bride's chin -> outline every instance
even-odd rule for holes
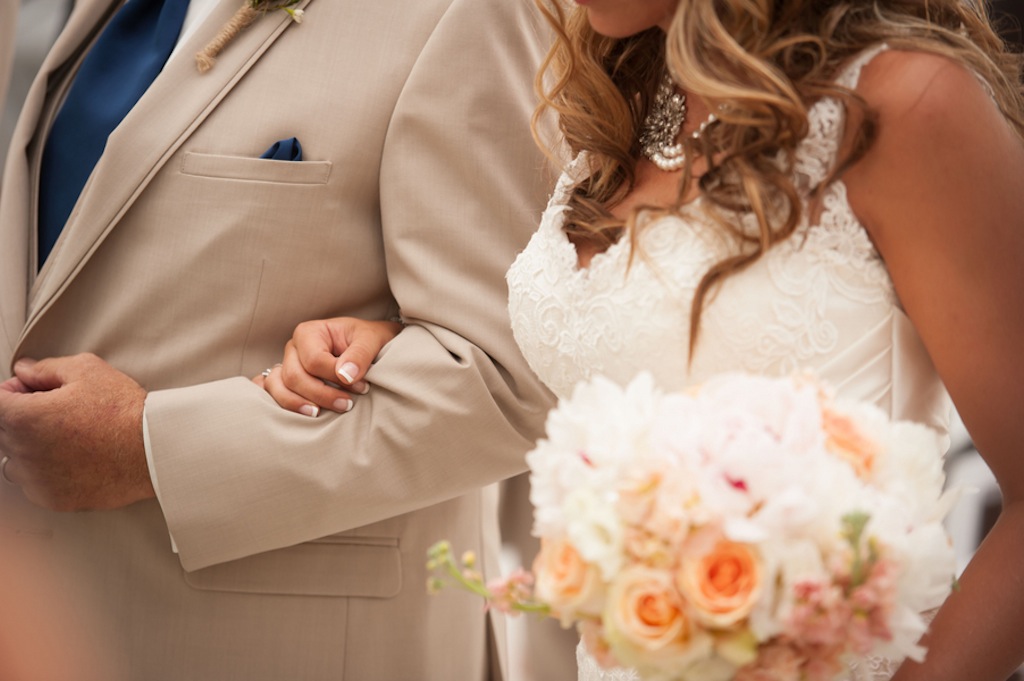
[[[633,15],[621,16],[622,13],[613,8],[608,9],[600,7],[600,2],[594,7],[595,0],[573,0],[581,7],[585,9],[590,26],[597,33],[608,38],[617,39],[626,38],[643,32],[651,28],[658,27],[664,29],[663,23],[668,23],[669,19],[659,22],[655,16],[639,16]]]

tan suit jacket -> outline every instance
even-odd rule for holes
[[[30,93],[7,160],[0,210],[0,366],[7,375],[14,359],[94,352],[142,383],[160,500],[103,513],[30,513],[19,528],[68,551],[76,579],[94,590],[111,622],[121,676],[132,681],[430,680],[462,681],[486,677],[489,641],[480,601],[464,593],[425,594],[425,551],[438,538],[478,552],[492,574],[498,541],[493,488],[480,488],[524,469],[523,455],[537,435],[551,399],[520,358],[508,326],[504,272],[533,231],[551,181],[527,129],[533,104],[532,75],[548,42],[530,0],[304,0],[301,26],[279,11],[263,17],[228,46],[211,72],[199,75],[190,57],[230,18],[238,3],[224,0],[112,135],[54,251],[36,276],[36,192],[42,142],[77,62],[114,5],[110,0],[81,0]],[[409,326],[385,351],[368,376],[373,386],[349,414],[308,418],[283,410],[247,379],[278,359],[296,322],[342,314],[383,319],[400,309]],[[303,143],[303,162],[258,160],[272,142],[295,135]]]

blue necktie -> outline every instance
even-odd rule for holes
[[[164,66],[178,39],[189,0],[127,0],[111,20],[85,58],[55,121],[45,146],[41,170],[39,214],[39,266],[45,261],[65,224],[88,178],[105,147],[108,136],[137,102]]]

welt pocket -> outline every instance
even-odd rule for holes
[[[346,545],[367,546],[390,547],[398,548],[400,540],[396,537],[360,536],[348,534],[334,534],[306,542],[312,544],[329,544]]]
[[[333,165],[331,161],[287,161],[186,152],[182,158],[181,173],[185,175],[218,179],[242,181],[308,185],[327,184]]]
[[[216,565],[182,574],[186,583],[198,590],[259,594],[303,595],[334,597],[391,598],[399,593],[402,584],[401,557],[397,538],[379,537],[363,537],[341,534]]]

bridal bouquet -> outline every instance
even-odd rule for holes
[[[891,421],[873,405],[835,401],[826,387],[807,376],[776,379],[731,373],[714,379],[690,393],[660,394],[647,374],[623,388],[601,377],[581,385],[549,415],[546,436],[529,455],[536,533],[543,543],[531,577],[518,574],[502,583],[485,585],[469,570],[455,571],[445,543],[434,552],[432,567],[445,567],[501,609],[545,609],[567,626],[575,622],[591,655],[603,666],[632,666],[646,679],[685,681],[830,680],[844,670],[849,657],[922,658],[925,651],[916,643],[927,627],[920,613],[938,606],[949,592],[955,576],[954,553],[941,522],[952,500],[942,491],[944,479],[937,435],[927,427]]]

